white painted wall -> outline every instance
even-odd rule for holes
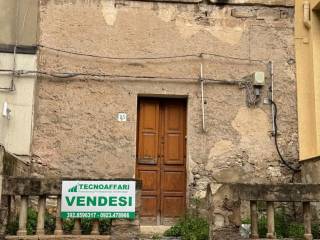
[[[19,76],[21,77],[16,77],[14,81],[16,88],[15,92],[4,91],[6,90],[0,90],[0,107],[1,111],[0,122],[0,143],[5,146],[6,150],[13,153],[21,155],[30,155],[30,150],[32,134],[33,117],[34,95],[36,76]],[[36,55],[24,54],[16,54],[16,70],[36,70],[37,66]],[[12,69],[13,65],[13,54],[9,53],[0,53],[0,69]],[[5,88],[10,86],[11,78],[11,74],[0,72],[0,88]],[[11,118],[9,120],[2,116],[2,111],[5,100],[8,104],[8,105],[11,110]]]

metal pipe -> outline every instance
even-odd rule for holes
[[[272,103],[274,100],[274,92],[273,94],[274,90],[274,66],[273,61],[268,62],[270,63],[270,70],[271,84],[271,89],[270,87],[271,96],[270,96]],[[274,117],[275,111],[274,106],[275,105],[271,104],[272,118],[272,134],[274,137],[275,133],[275,121]]]
[[[15,43],[13,57],[13,70],[11,78],[11,83],[9,91],[13,91],[15,90],[15,86],[14,82],[15,78],[16,64],[16,54],[17,46],[19,42],[19,34],[18,30],[19,26],[18,22],[20,17],[20,8],[19,3],[20,2],[16,1],[16,11],[15,28]]]
[[[205,114],[204,97],[204,87],[203,70],[203,66],[201,63],[200,68],[200,76],[201,92],[201,99],[202,115],[202,128],[203,132],[206,132],[205,123]]]

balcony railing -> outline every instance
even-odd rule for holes
[[[63,223],[60,217],[61,205],[61,195],[62,179],[56,178],[41,178],[29,177],[30,167],[28,162],[6,151],[2,145],[0,145],[0,239],[67,239],[131,239],[139,236],[140,226],[139,220],[141,181],[133,179],[64,179],[67,180],[106,180],[110,181],[114,180],[121,181],[134,180],[136,183],[136,207],[135,211],[136,217],[134,220],[124,219],[113,219],[111,223],[110,235],[101,235],[99,231],[99,221],[95,220],[93,222],[92,229],[90,235],[83,235],[79,218],[75,220],[73,229],[70,234],[63,230]],[[35,235],[27,235],[28,213],[28,207],[37,208],[37,220]],[[49,207],[55,209],[55,227],[53,235],[47,235],[45,227],[45,216],[46,212]],[[18,229],[16,235],[12,236],[6,235],[7,223],[19,214],[18,225]],[[11,204],[7,205],[14,199],[19,199],[13,202],[18,203],[15,209],[11,209]],[[56,199],[56,203],[52,205],[52,199]],[[50,206],[46,206],[46,202],[50,202]],[[20,212],[17,215],[16,209]],[[33,201],[38,198],[37,202]]]
[[[257,202],[259,201],[266,202],[267,228],[267,238],[272,239],[276,239],[275,228],[275,207],[274,203],[279,202],[298,202],[302,203],[303,218],[304,226],[304,238],[307,240],[313,239],[311,228],[312,223],[311,208],[310,202],[320,202],[320,184],[245,184],[213,183],[208,185],[207,198],[210,210],[211,226],[211,233],[213,237],[220,227],[226,228],[228,226],[239,226],[241,223],[241,202],[246,201],[250,201],[251,234],[250,239],[259,239],[258,226],[258,215]],[[225,217],[224,226],[217,226],[215,223],[215,216],[217,212],[223,212]]]
[[[30,203],[29,198],[38,198],[37,204],[32,204],[37,206],[37,221],[35,234],[39,239],[43,238],[48,239],[71,239],[83,239],[80,221],[80,219],[75,219],[74,227],[71,234],[67,236],[64,234],[62,222],[60,217],[61,205],[61,186],[62,180],[55,178],[42,178],[20,177],[5,177],[3,180],[3,185],[2,196],[5,198],[9,198],[19,196],[20,201],[19,212],[19,226],[16,236],[6,236],[5,239],[34,239],[35,236],[27,235],[27,216],[28,204]],[[100,235],[99,228],[99,221],[95,220],[93,223],[91,234],[84,239],[110,239],[111,237],[114,239],[128,239],[139,234],[139,221],[137,217],[136,219],[132,221],[124,219],[112,220],[111,227],[111,235]],[[45,234],[45,222],[46,204],[48,196],[52,199],[53,195],[56,199],[56,214],[54,235],[50,236]],[[136,181],[136,214],[139,214],[140,191],[141,185],[140,181]],[[119,181],[124,180],[133,180],[131,179],[66,179],[69,180],[106,180],[110,181],[115,180]],[[9,216],[10,212],[5,215]]]

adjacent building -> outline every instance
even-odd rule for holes
[[[297,64],[298,109],[300,158],[303,164],[303,179],[308,183],[319,183],[319,170],[318,166],[320,142],[319,139],[319,96],[319,82],[320,78],[319,65],[319,53],[320,41],[319,37],[320,25],[320,15],[319,11],[320,5],[320,1],[296,1],[296,21],[295,25],[296,29],[295,40]]]

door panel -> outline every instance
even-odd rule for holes
[[[144,98],[139,100],[138,125],[138,138],[137,161],[137,177],[142,180],[141,215],[141,220],[142,224],[160,224],[171,223],[184,214],[186,203],[186,185],[185,155],[186,116],[186,108],[184,100],[174,99],[146,99]]]
[[[171,164],[175,165],[179,164],[184,165],[184,143],[185,139],[184,126],[185,117],[184,116],[184,107],[181,103],[177,102],[172,102],[174,103],[169,103],[165,105],[164,116],[164,164]]]
[[[148,223],[156,224],[159,213],[160,199],[160,191],[159,187],[160,183],[160,172],[158,166],[151,165],[147,165],[141,166],[139,163],[137,171],[137,178],[142,180],[141,203],[141,217],[148,218]]]
[[[158,198],[155,196],[142,196],[141,199],[141,205],[142,207],[141,212],[144,214],[141,216],[146,217],[151,217],[156,218],[157,214],[157,212]]]
[[[186,133],[185,126],[186,117],[185,110],[185,104],[178,101],[173,101],[164,105],[164,126],[161,133],[164,135],[164,153],[161,168],[161,216],[161,222],[165,224],[167,222],[167,218],[175,218],[183,215],[185,208],[186,175],[185,170],[185,137]]]
[[[156,170],[140,170],[139,173],[139,178],[143,181],[144,185],[143,183],[142,189],[143,191],[154,192],[154,193],[157,192],[158,188],[158,180],[157,182],[158,175],[158,171]]]
[[[158,154],[159,129],[159,101],[145,101],[140,103],[139,122],[139,133],[138,150],[139,148],[138,157],[138,163],[149,164],[157,164]]]
[[[186,203],[185,204],[186,178],[185,170],[184,166],[178,166],[166,165],[162,167],[161,176],[161,198],[162,202],[161,207],[161,214],[162,212],[161,219],[164,223],[164,218],[173,217],[171,218],[182,216],[184,212]]]
[[[163,205],[162,218],[175,218],[179,217],[183,215],[185,210],[185,198],[181,196],[168,196],[164,195],[163,198]]]
[[[138,121],[139,120],[138,142],[137,165],[137,178],[141,179],[143,183],[142,185],[141,200],[142,207],[141,208],[141,217],[148,219],[148,222],[155,224],[159,215],[160,203],[160,191],[159,187],[160,181],[160,177],[159,146],[159,113],[160,102],[156,100],[139,101]]]
[[[163,172],[163,177],[162,175],[163,183],[162,181],[163,187],[163,192],[166,193],[170,192],[179,193],[183,194],[185,190],[184,182],[185,178],[185,173],[182,171],[180,171],[168,170]]]

